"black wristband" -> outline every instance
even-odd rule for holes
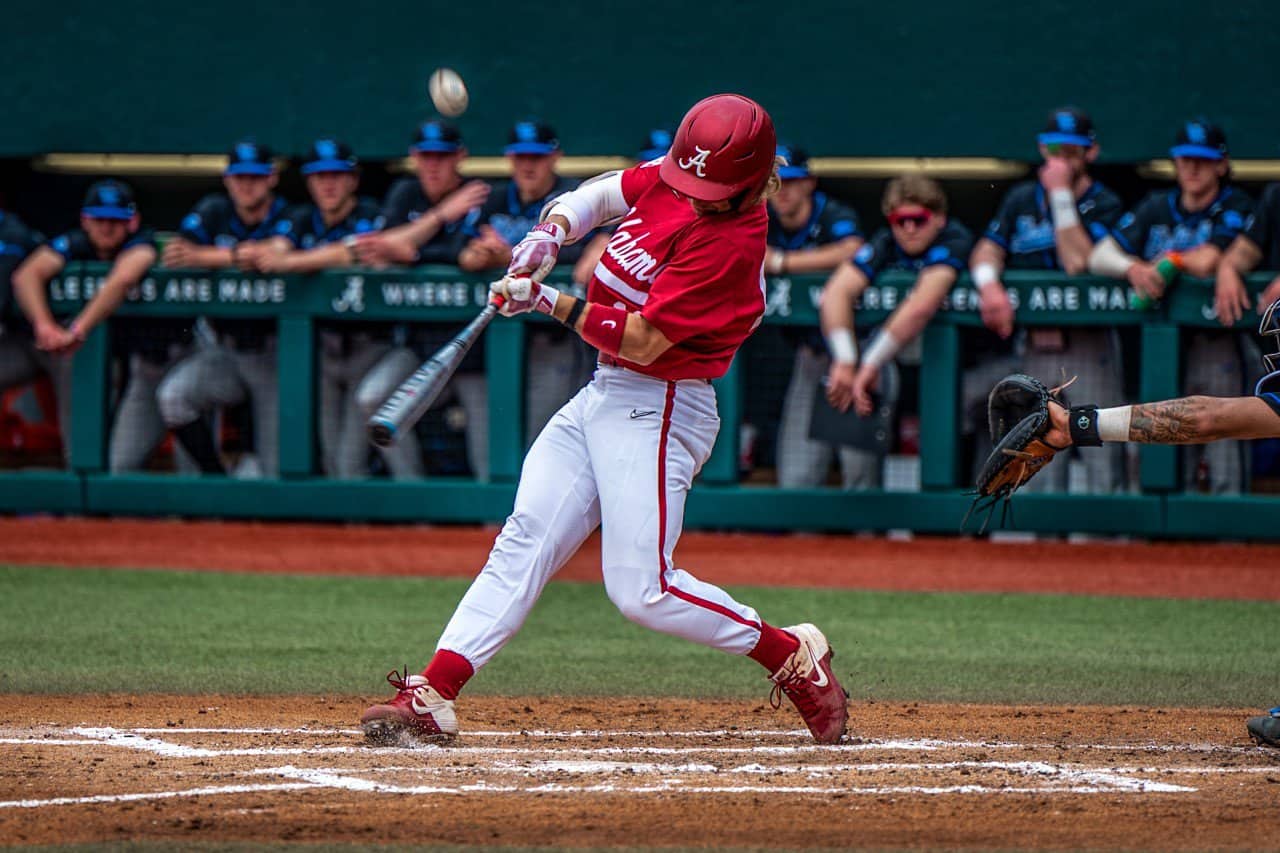
[[[1096,406],[1081,406],[1071,408],[1068,413],[1068,424],[1072,442],[1077,446],[1095,447],[1102,446],[1103,442],[1099,435]]]
[[[576,297],[572,297],[573,301],[563,324],[571,330],[575,330],[576,325],[586,307],[586,301]]]

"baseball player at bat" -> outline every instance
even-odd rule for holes
[[[544,586],[598,526],[602,529],[602,571],[606,592],[625,617],[649,628],[757,661],[770,674],[775,707],[785,694],[796,706],[817,742],[838,742],[847,727],[847,697],[831,665],[832,651],[824,634],[810,623],[779,629],[725,592],[677,567],[674,558],[689,486],[711,452],[719,425],[711,379],[724,375],[739,347],[761,322],[765,306],[763,270],[768,222],[764,201],[778,186],[773,122],[762,106],[741,95],[721,94],[700,101],[684,116],[668,155],[586,183],[561,197],[513,251],[508,278],[494,285],[504,316],[533,311],[548,314],[600,351],[595,377],[551,418],[527,453],[513,509],[482,571],[460,603],[422,674],[390,673],[396,697],[363,713],[365,735],[374,743],[395,742],[402,733],[422,739],[450,740],[459,730],[453,702],[467,681],[509,641],[525,620]],[[561,247],[615,217],[623,217],[589,284],[585,302],[540,283],[556,263]]]

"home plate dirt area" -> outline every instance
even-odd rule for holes
[[[1280,751],[1252,745],[1244,734],[1242,710],[854,704],[850,738],[838,746],[815,746],[790,712],[759,702],[622,699],[468,698],[458,706],[465,734],[450,747],[370,748],[354,724],[365,701],[349,697],[126,696],[64,697],[0,695],[0,838],[11,843],[52,843],[117,839],[304,840],[510,845],[874,847],[912,845],[1027,847],[1263,847],[1280,843]]]

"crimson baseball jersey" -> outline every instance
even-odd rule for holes
[[[725,374],[738,348],[762,320],[765,304],[763,268],[768,222],[765,204],[744,212],[705,216],[696,216],[689,202],[659,180],[659,159],[630,168],[622,175],[622,195],[631,208],[613,234],[588,286],[588,301],[613,305],[639,313],[674,344],[649,366],[618,360],[622,367],[663,380],[714,379]]]

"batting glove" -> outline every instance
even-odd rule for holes
[[[532,311],[551,314],[554,309],[559,293],[556,289],[527,277],[514,277],[508,276],[490,285],[491,294],[502,297],[504,301],[498,312],[506,316],[511,316]]]
[[[544,222],[535,227],[512,250],[512,259],[508,269],[508,276],[527,276],[540,283],[556,264],[559,250],[567,235],[563,228],[554,223]]]

